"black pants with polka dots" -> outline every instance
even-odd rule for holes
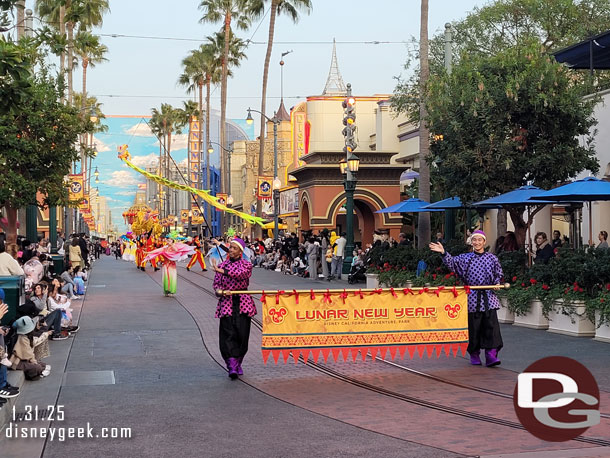
[[[251,325],[251,318],[247,314],[239,313],[239,296],[234,295],[233,298],[233,305],[232,316],[227,316],[220,318],[219,333],[219,344],[222,357],[226,360],[230,358],[243,358],[247,352]]]

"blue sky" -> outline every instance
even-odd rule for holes
[[[154,137],[132,132],[140,124],[139,131],[144,131],[140,116],[150,115],[151,108],[167,103],[177,106],[190,97],[176,83],[181,70],[181,60],[210,34],[219,29],[219,25],[200,24],[199,1],[133,0],[110,0],[111,13],[105,16],[103,26],[97,30],[108,49],[107,61],[88,71],[88,93],[97,96],[106,115],[130,115],[134,118],[107,118],[109,133],[96,135],[99,154],[94,163],[100,171],[100,193],[109,198],[114,223],[122,225],[121,213],[131,205],[139,178],[116,159],[116,145],[129,143],[131,153],[142,163],[158,153],[158,145]],[[294,51],[284,58],[284,99],[288,109],[309,95],[319,95],[322,91],[329,71],[333,37],[337,40],[338,65],[345,82],[351,82],[355,95],[390,94],[396,85],[396,77],[404,73],[403,65],[414,45],[401,43],[419,36],[420,1],[378,0],[325,1],[313,0],[313,11],[296,25],[286,18],[278,17],[268,84],[268,111],[273,111],[279,104],[280,90],[280,56],[283,51]],[[262,20],[255,21],[249,32],[237,32],[240,37],[254,41],[246,51],[247,58],[229,81],[227,115],[236,120],[245,118],[248,106],[259,110],[263,65],[267,44],[255,44],[267,40],[269,19],[266,15]],[[430,36],[443,30],[445,22],[461,19],[476,6],[482,6],[488,2],[473,0],[430,0],[429,30]],[[186,158],[186,149],[179,144],[172,151],[177,162]],[[218,110],[220,106],[220,88],[215,88],[212,94],[212,107]],[[74,74],[75,90],[80,91],[81,76],[79,67]],[[119,36],[126,35],[176,39],[130,38]],[[365,44],[366,41],[393,42],[386,44]],[[258,122],[254,122],[255,130],[251,135],[258,135]],[[28,0],[27,7],[33,7],[33,1]]]

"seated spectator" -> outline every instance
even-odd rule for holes
[[[71,268],[61,274],[60,278],[63,284],[61,288],[61,292],[69,294],[69,299],[74,300],[79,298],[75,293],[77,286],[73,279],[72,274],[73,270]]]
[[[34,354],[34,347],[39,344],[47,337],[46,335],[37,337],[34,335],[35,325],[32,319],[28,316],[24,316],[15,321],[13,326],[18,336],[10,358],[13,370],[22,370],[27,380],[36,380],[41,377],[45,377],[50,374],[51,366],[37,361]],[[49,334],[53,333],[49,330]]]
[[[12,276],[25,275],[23,270],[15,258],[10,254],[6,252],[5,243],[0,243],[0,276]]]
[[[0,408],[6,403],[6,399],[15,397],[19,395],[19,388],[10,385],[7,380],[7,367],[11,367],[12,363],[8,360],[4,344],[4,338],[8,333],[7,329],[0,327],[0,342],[2,354],[2,358],[0,362]],[[5,295],[4,290],[0,287],[0,320],[8,311],[8,305],[3,303]]]
[[[84,280],[82,276],[83,272],[80,271],[80,266],[75,266],[73,270],[73,281],[76,286],[76,291],[74,292],[78,295],[84,295],[85,293],[85,287]]]
[[[301,258],[297,256],[298,257],[295,257],[291,265],[291,271],[293,275],[297,275],[302,276],[304,273],[306,269],[306,265],[302,262]]]
[[[609,248],[609,246],[607,240],[608,234],[607,232],[602,230],[599,234],[598,237],[598,238],[600,242],[597,247],[598,248]]]
[[[549,260],[555,256],[554,250],[548,241],[546,233],[542,232],[538,232],[535,237],[536,249],[535,254],[534,263],[539,264],[548,264]]]

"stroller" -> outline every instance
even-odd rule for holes
[[[356,265],[352,266],[350,272],[348,276],[348,283],[353,284],[359,282],[366,282],[366,265]]]

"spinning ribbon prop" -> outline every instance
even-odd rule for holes
[[[218,198],[211,195],[209,190],[199,190],[186,185],[180,184],[154,174],[148,172],[134,165],[130,160],[130,155],[127,149],[127,145],[123,145],[118,148],[119,153],[118,156],[127,166],[150,179],[161,185],[195,194],[200,197],[214,207],[218,209],[235,215],[252,224],[258,224],[262,226],[265,222],[262,218],[254,216],[232,209],[220,203]]]

